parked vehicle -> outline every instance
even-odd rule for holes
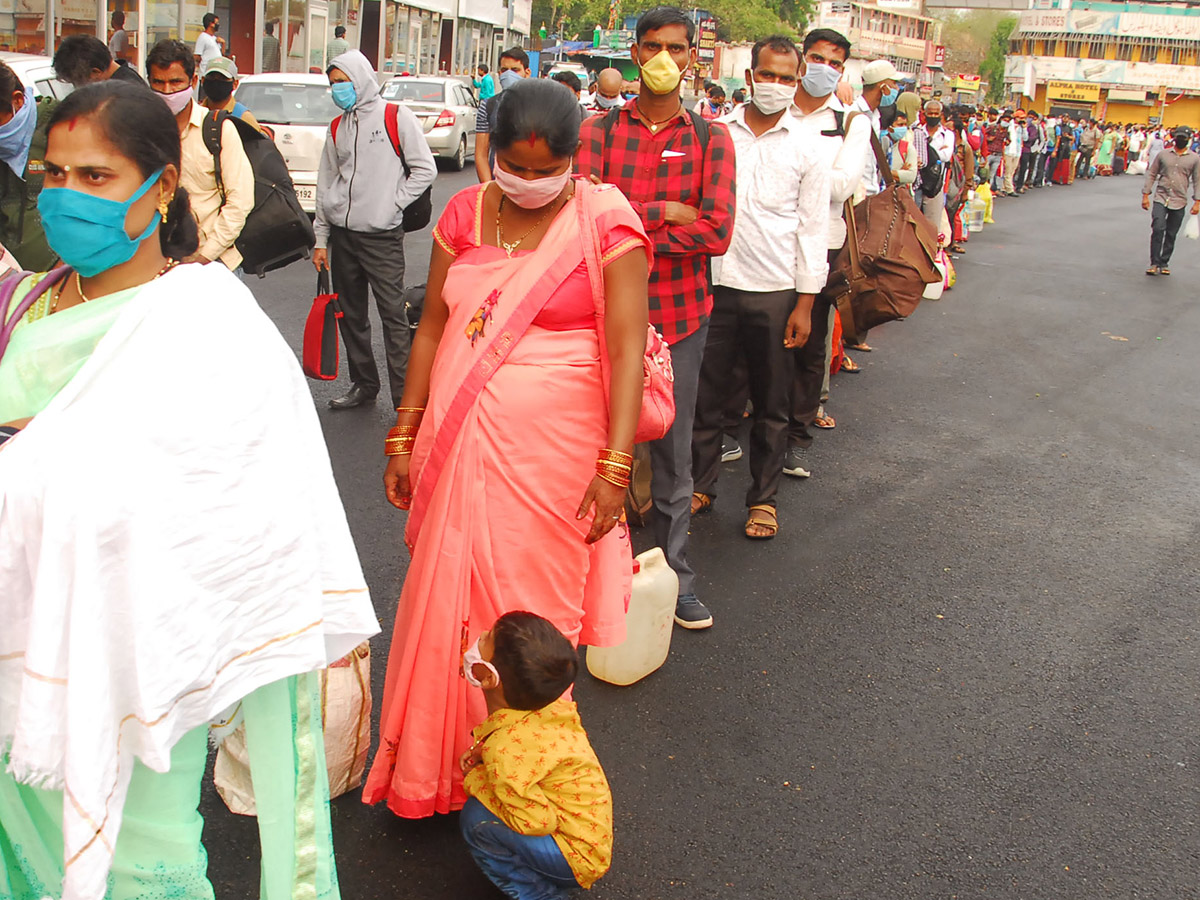
[[[315,214],[317,173],[329,123],[342,112],[332,101],[328,80],[324,74],[293,74],[270,73],[242,77],[235,98],[245,105],[272,136],[286,163],[302,208],[310,214]]]
[[[381,90],[384,99],[407,106],[417,117],[421,124],[429,147],[434,156],[448,160],[453,169],[460,170],[465,166],[467,158],[474,155],[477,104],[469,88],[459,78],[440,76],[406,77],[401,76],[388,81]]]
[[[62,101],[74,89],[71,84],[58,80],[54,71],[51,58],[40,55],[9,52],[0,52],[0,61],[4,62],[18,77],[25,86],[32,87],[37,97],[51,97]]]

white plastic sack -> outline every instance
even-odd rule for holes
[[[1138,160],[1130,163],[1127,170],[1130,175],[1144,175],[1147,168],[1147,162]]]
[[[1200,217],[1188,214],[1187,218],[1187,222],[1185,226],[1184,233],[1187,238],[1195,240],[1200,239]]]
[[[369,643],[364,642],[353,651],[321,672],[321,693],[325,751],[331,798],[339,796],[362,785],[370,739],[371,695]],[[240,725],[221,743],[214,769],[214,779],[218,792],[231,812],[242,815],[257,815],[249,764],[249,754],[246,746],[244,725]]]

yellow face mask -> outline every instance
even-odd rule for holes
[[[677,89],[682,79],[682,72],[668,51],[664,49],[657,54],[648,62],[639,66],[642,84],[653,93],[661,95],[669,94]]]

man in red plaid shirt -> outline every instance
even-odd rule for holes
[[[671,346],[677,419],[667,436],[651,444],[655,539],[680,579],[675,620],[681,626],[694,629],[711,627],[713,617],[695,595],[694,574],[686,555],[692,502],[691,442],[699,375],[712,305],[708,273],[708,258],[725,254],[731,239],[736,194],[734,145],[725,124],[707,123],[683,107],[680,94],[685,72],[696,63],[695,26],[689,15],[676,7],[658,7],[641,15],[631,53],[641,72],[640,96],[620,109],[591,118],[582,126],[577,172],[620,187],[638,213],[653,244],[654,258],[649,280],[650,320]]]

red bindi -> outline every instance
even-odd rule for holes
[[[68,122],[68,130],[73,131],[76,126],[79,117],[72,117]]]
[[[532,148],[536,143],[537,139],[537,135],[531,133],[528,139],[529,146]]]

